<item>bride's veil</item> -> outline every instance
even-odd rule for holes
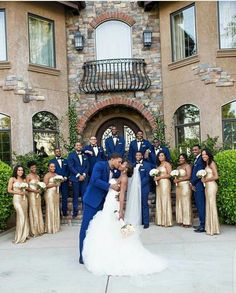
[[[142,224],[142,220],[141,199],[141,179],[140,177],[139,168],[135,166],[133,176],[129,179],[127,193],[127,197],[125,215],[125,221],[126,223],[134,225],[134,226],[138,226]]]

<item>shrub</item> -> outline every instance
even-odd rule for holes
[[[236,150],[227,150],[218,153],[215,157],[216,162],[218,167],[219,177],[219,187],[217,200],[219,211],[219,215],[221,219],[224,222],[228,224],[236,224]]]
[[[8,194],[7,189],[9,179],[12,175],[12,171],[10,166],[1,161],[0,162],[0,230],[2,230],[6,228],[6,224],[13,211],[13,203],[12,196]]]

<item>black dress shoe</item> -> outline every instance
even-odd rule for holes
[[[206,232],[204,228],[203,227],[199,227],[199,228],[194,230],[194,232],[199,233]]]
[[[84,262],[82,258],[79,258],[79,262],[80,264],[84,264]]]
[[[193,226],[194,229],[199,229],[201,227],[199,226]]]
[[[145,229],[149,228],[149,224],[144,224],[143,228]]]

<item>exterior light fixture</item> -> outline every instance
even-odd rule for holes
[[[144,47],[151,47],[152,43],[152,31],[150,29],[146,28],[143,32],[143,43]]]

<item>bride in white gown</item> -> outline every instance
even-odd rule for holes
[[[108,192],[104,205],[103,210],[98,212],[90,223],[84,242],[83,251],[83,257],[84,263],[88,270],[93,273],[99,275],[131,276],[136,275],[145,275],[159,272],[165,269],[167,265],[165,260],[158,256],[149,252],[143,245],[139,237],[138,228],[136,227],[134,233],[126,237],[121,232],[121,228],[124,224],[123,220],[124,216],[123,209],[125,192],[128,185],[128,178],[127,173],[129,166],[127,162],[124,162],[121,166],[121,176],[119,177],[121,188],[119,196],[119,201],[117,200],[118,192],[111,189]],[[133,184],[137,184],[137,180],[140,180],[139,170],[134,168],[134,173],[132,179],[132,184],[129,184],[129,188],[133,188]],[[126,215],[125,219],[133,218],[134,215]],[[111,179],[110,184],[114,183],[115,179]],[[141,201],[141,194],[139,194],[140,199]],[[119,211],[118,213],[114,211]]]

